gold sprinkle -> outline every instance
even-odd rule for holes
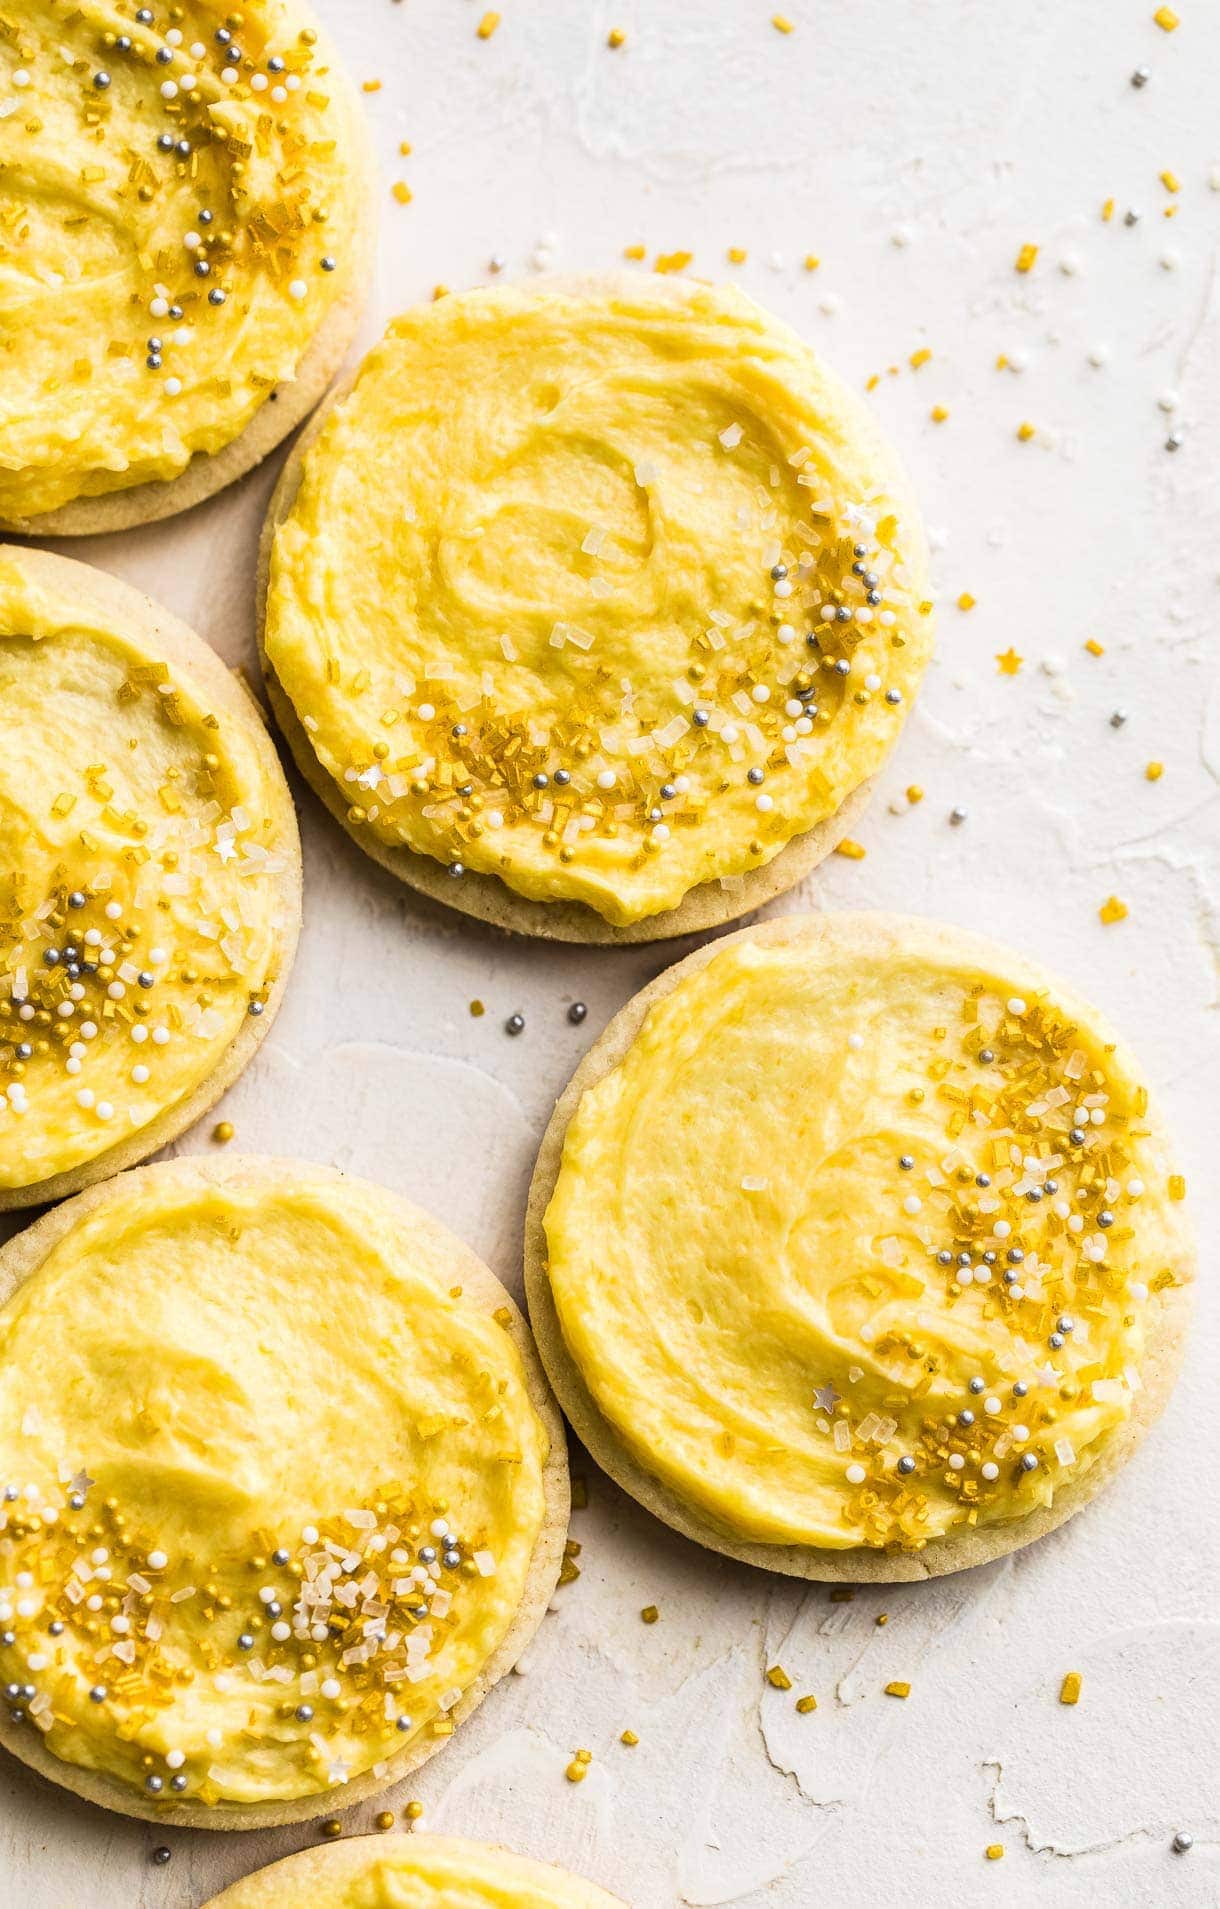
[[[885,1694],[904,1700],[909,1697],[911,1686],[909,1682],[901,1680],[897,1680],[889,1682],[884,1688]]]
[[[667,254],[658,254],[653,265],[653,272],[664,275],[683,272],[693,261],[693,252],[678,250]]]
[[[946,406],[938,404],[932,407],[930,414],[931,420],[936,423],[942,423],[948,420],[950,413]]]
[[[637,243],[625,247],[623,253],[624,258],[634,261],[642,261],[646,256],[646,246]]]
[[[1021,669],[1024,659],[1010,646],[1004,653],[996,653],[995,659],[997,663],[999,673],[1007,676],[1015,676]]]
[[[867,851],[862,845],[850,838],[844,838],[836,845],[835,853],[847,859],[856,860],[861,860],[865,858]]]
[[[1026,243],[1020,249],[1015,262],[1016,271],[1023,274],[1030,272],[1037,258],[1039,249],[1036,244]]]
[[[226,1144],[234,1138],[235,1130],[233,1123],[227,1120],[222,1120],[216,1124],[213,1130],[212,1137],[217,1144]]]
[[[1169,1177],[1168,1184],[1168,1193],[1171,1200],[1177,1202],[1183,1201],[1186,1196],[1186,1181],[1183,1175],[1175,1174]]]
[[[817,1701],[815,1696],[807,1693],[796,1700],[795,1708],[799,1714],[809,1714],[817,1709]]]
[[[402,179],[394,182],[391,188],[392,197],[401,205],[405,205],[411,202],[413,198],[412,188]]]
[[[1112,197],[1106,199],[1103,203],[1101,210],[1101,218],[1103,222],[1109,222],[1112,220],[1115,207],[1115,202]]]
[[[1147,780],[1151,782],[1158,781],[1162,777],[1164,770],[1164,764],[1154,759],[1147,764],[1144,772]]]
[[[488,11],[482,17],[476,29],[477,37],[484,41],[490,39],[497,29],[500,23],[501,17],[499,13],[494,11]]]
[[[996,1861],[1001,1859],[1005,1853],[1005,1849],[1003,1845],[996,1843],[986,1846],[985,1855],[988,1861]]]
[[[1035,426],[1027,420],[1022,422],[1017,426],[1016,437],[1023,442],[1027,442],[1036,435]]]
[[[730,246],[727,251],[728,262],[738,265],[745,263],[748,256],[747,249],[737,246]]]
[[[657,1605],[650,1605],[642,1608],[640,1615],[643,1622],[650,1625],[657,1622],[660,1614]]]
[[[1180,179],[1171,169],[1164,169],[1159,176],[1163,185],[1168,192],[1176,194],[1180,189]]]
[[[386,1832],[394,1827],[395,1819],[393,1812],[386,1810],[377,1813],[374,1819],[375,1826],[379,1831]]]
[[[909,363],[912,369],[918,369],[931,360],[933,354],[930,348],[922,347],[910,354]]]
[[[1105,653],[1104,646],[1094,638],[1090,638],[1085,641],[1084,646],[1087,652],[1096,657],[1100,657]]]
[[[639,1744],[639,1737],[632,1729],[625,1729],[621,1734],[620,1741],[628,1747],[633,1747]]]
[[[795,23],[787,16],[782,14],[774,14],[771,23],[776,30],[782,34],[787,35],[793,33]]]
[[[1180,23],[1180,16],[1168,5],[1160,5],[1152,15],[1152,19],[1164,32],[1169,33],[1175,30]]]
[[[411,1800],[406,1805],[403,1812],[404,1818],[411,1822],[415,1822],[422,1818],[424,1811],[423,1803],[418,1800]]]
[[[404,140],[400,142],[398,149],[400,156],[406,157],[411,155],[413,150],[411,142]]]
[[[962,592],[957,599],[957,607],[964,612],[968,612],[974,608],[977,600],[970,592]]]
[[[907,786],[906,795],[908,802],[914,805],[919,803],[924,797],[924,790],[921,785],[913,784]]]
[[[1064,1705],[1075,1705],[1079,1700],[1082,1684],[1082,1674],[1076,1671],[1069,1671],[1063,1678],[1059,1695],[1059,1702]]]
[[[820,264],[820,257],[811,253],[805,255],[803,262],[803,267],[808,273],[817,270]]]
[[[766,1673],[766,1681],[774,1688],[781,1690],[791,1690],[792,1682],[790,1678],[780,1665],[776,1664],[769,1668]]]
[[[607,37],[607,45],[612,49],[619,49],[625,44],[626,36],[624,29],[616,27],[609,30]]]
[[[320,1826],[321,1834],[326,1837],[333,1838],[341,1836],[343,1827],[340,1819],[332,1817],[323,1821]]]
[[[362,90],[367,94],[374,94],[380,91],[382,86],[382,81],[378,78],[362,81]]]
[[[469,1004],[469,1013],[474,1018],[481,1018],[485,1013],[485,1006],[482,1000],[476,998],[471,1000]]]
[[[1103,924],[1110,925],[1126,919],[1129,912],[1127,905],[1118,896],[1110,895],[1099,908],[1099,917]]]

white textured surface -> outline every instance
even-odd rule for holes
[[[366,335],[435,285],[479,282],[494,252],[523,274],[538,255],[561,267],[614,267],[627,243],[694,251],[696,271],[720,276],[729,244],[750,248],[741,282],[810,335],[854,381],[894,364],[874,400],[913,468],[939,547],[941,655],[861,833],[868,859],[832,862],[784,907],[900,907],[977,925],[1028,948],[1090,991],[1131,1037],[1174,1116],[1206,1252],[1191,1366],[1162,1424],[1108,1496],[1034,1550],[957,1580],[859,1595],[852,1604],[727,1565],[676,1540],[591,1474],[590,1508],[574,1517],[583,1576],[561,1593],[520,1678],[508,1679],[448,1749],[389,1801],[423,1798],[431,1827],[496,1838],[586,1872],[641,1909],[720,1904],[776,1909],[823,1902],[1201,1906],[1220,1900],[1220,1814],[1214,1782],[1217,1687],[1214,1238],[1220,737],[1215,625],[1220,602],[1220,314],[1216,299],[1220,9],[1190,0],[1172,37],[1151,24],[1152,0],[785,1],[797,31],[773,31],[768,0],[501,0],[504,24],[487,44],[474,38],[482,0],[331,0],[322,6],[358,77],[384,81],[370,101],[387,186],[380,272]],[[533,1151],[555,1094],[612,1010],[683,947],[609,953],[510,943],[396,889],[304,798],[306,925],[295,977],[269,1044],[225,1105],[243,1148],[299,1152],[367,1173],[428,1203],[519,1287],[519,1227]],[[173,1863],[150,1868],[157,1831],[80,1807],[5,1762],[0,1780],[9,1855],[0,1897],[32,1909],[189,1909],[227,1881],[309,1840],[295,1829],[250,1838],[172,1834]],[[251,578],[271,466],[182,521],[70,548],[158,594],[234,662],[253,667]],[[761,1675],[779,1653],[820,1708],[804,1718]],[[1178,392],[1184,446],[1168,455],[1160,394]],[[578,1744],[595,1753],[588,1782],[573,1788],[562,1770]],[[1114,891],[1130,904],[1128,921],[1103,928],[1096,909]],[[1085,1673],[1080,1706],[1055,1701],[1066,1668]],[[1180,214],[1166,221],[1162,168],[1181,176]],[[1027,660],[1017,678],[998,675],[994,655],[1012,644]],[[905,815],[887,806],[914,780],[927,799]],[[1042,247],[1031,276],[1012,269],[1024,241]],[[880,1694],[891,1676],[913,1682],[905,1705]],[[994,369],[998,352],[1029,354],[1023,373]],[[1190,1855],[1169,1853],[1175,1827],[1195,1833]],[[520,1007],[528,1031],[509,1041],[501,1022]],[[398,176],[416,191],[405,209],[387,195]],[[582,1029],[564,1016],[575,997],[591,1004]],[[610,24],[629,30],[622,52],[604,46]],[[935,357],[914,373],[907,356],[926,342]]]

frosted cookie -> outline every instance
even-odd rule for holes
[[[370,276],[374,233],[367,138],[353,93],[308,10],[296,0],[247,0],[238,14],[200,0],[140,7],[93,0],[27,0],[0,18],[0,527],[57,535],[119,529],[181,510],[223,487],[255,464],[305,416],[330,380],[352,335]]]
[[[291,964],[300,922],[300,856],[293,801],[254,700],[199,638],[135,590],[90,567],[41,552],[0,545],[0,1181],[0,1209],[56,1199],[147,1155],[199,1118],[245,1066],[274,1018]]]
[[[553,1867],[522,1858],[500,1848],[468,1840],[413,1833],[392,1839],[368,1836],[300,1852],[233,1885],[204,1909],[301,1909],[307,1902],[311,1909],[623,1909],[619,1901],[593,1885]]]
[[[437,1222],[381,1188],[298,1162],[185,1160],[140,1169],[58,1208],[0,1251],[0,1482],[1,1741],[40,1772],[93,1801],[129,1814],[212,1827],[246,1827],[316,1815],[324,1799],[355,1803],[402,1776],[439,1749],[526,1645],[557,1579],[568,1513],[563,1432],[521,1317],[487,1267]]]
[[[556,1110],[536,1167],[527,1232],[527,1285],[536,1337],[562,1405],[595,1457],[625,1488],[675,1528],[730,1556],[803,1577],[890,1580],[949,1572],[1023,1545],[1068,1517],[1121,1465],[1164,1404],[1181,1354],[1192,1254],[1166,1138],[1133,1059],[1091,1007],[1025,958],[962,930],[913,919],[865,914],[778,920],[703,949],[644,989],[594,1046]]]
[[[467,912],[519,931],[584,941],[645,940],[723,923],[793,884],[838,841],[897,735],[931,650],[924,536],[903,475],[867,410],[796,335],[737,291],[672,280],[612,277],[473,291],[403,314],[293,453],[273,500],[264,537],[262,651],[274,708],[304,773],[361,847],[408,883]]]

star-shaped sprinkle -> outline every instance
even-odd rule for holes
[[[815,1389],[813,1397],[815,1406],[820,1410],[827,1413],[831,1413],[840,1401],[840,1395],[836,1393],[832,1384],[828,1383]]]
[[[70,1481],[71,1492],[84,1495],[96,1481],[88,1476],[87,1472],[82,1468]]]
[[[1010,646],[1005,652],[996,654],[996,660],[1000,674],[1014,677],[1021,669],[1024,659]]]
[[[339,1759],[329,1765],[327,1775],[329,1784],[334,1785],[346,1784],[349,1777],[349,1767],[345,1761]]]

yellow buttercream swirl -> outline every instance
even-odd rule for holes
[[[181,1101],[215,1070],[250,1012],[259,1013],[277,976],[284,943],[284,876],[292,849],[286,792],[271,757],[260,752],[254,708],[245,723],[211,711],[197,683],[159,659],[153,644],[27,580],[18,565],[0,562],[0,1032],[0,1186],[24,1188],[81,1165],[140,1130]]]
[[[196,452],[215,453],[239,435],[280,381],[292,378],[307,345],[338,296],[350,293],[348,253],[357,207],[347,103],[304,12],[288,0],[247,0],[238,32],[226,29],[224,7],[191,0],[146,25],[105,0],[27,0],[15,16],[0,17],[0,519],[34,517],[71,501],[178,475]]]
[[[674,907],[694,885],[756,868],[831,814],[874,771],[895,739],[931,647],[922,537],[893,459],[862,406],[793,333],[734,290],[642,284],[595,291],[524,287],[450,297],[396,319],[305,458],[297,498],[274,538],[265,629],[266,656],[354,824],[454,867],[492,873],[527,898],[580,900],[619,925]]]
[[[1088,1469],[1128,1418],[1140,1379],[1149,1286],[1174,1280],[1175,1196],[1132,1064],[1092,1012],[1020,983],[1018,960],[982,943],[957,956],[952,938],[909,923],[909,935],[824,928],[778,942],[736,940],[656,1001],[622,1061],[584,1094],[570,1123],[546,1224],[551,1285],[564,1337],[599,1410],[641,1464],[728,1535],[761,1543],[920,1548],[964,1523],[1018,1520]]]
[[[0,1508],[0,1609],[17,1642],[0,1648],[0,1680],[34,1685],[21,1706],[53,1755],[167,1800],[253,1803],[311,1795],[366,1772],[406,1744],[450,1733],[450,1713],[484,1668],[518,1609],[543,1516],[542,1470],[548,1446],[511,1339],[499,1323],[448,1288],[443,1254],[419,1248],[370,1188],[304,1178],[269,1186],[184,1187],[148,1169],[70,1229],[0,1314],[0,1476],[16,1496]]]

